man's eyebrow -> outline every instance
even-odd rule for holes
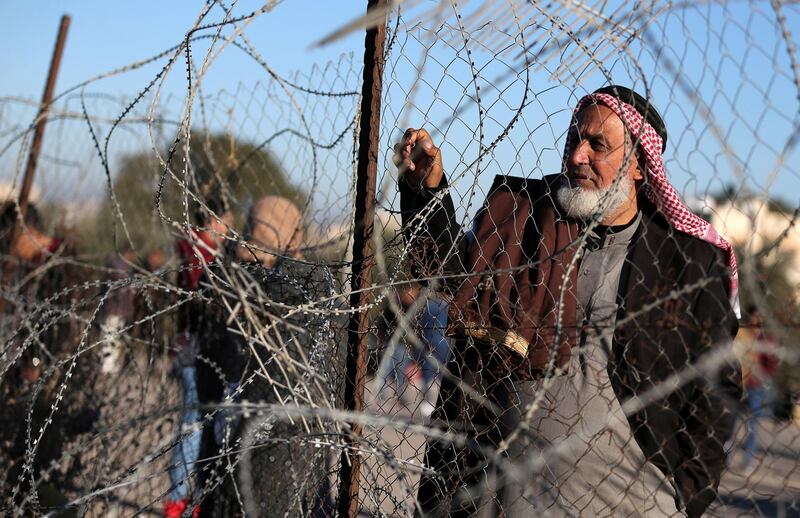
[[[604,132],[602,130],[600,131],[591,132],[587,130],[583,130],[578,126],[577,132],[581,139],[586,140],[602,140],[604,143],[607,142]]]

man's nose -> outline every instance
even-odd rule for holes
[[[587,141],[583,140],[579,140],[572,151],[570,158],[572,165],[586,165],[590,163],[590,147]]]

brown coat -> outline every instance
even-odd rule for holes
[[[532,183],[530,188],[517,178],[506,178],[493,189],[484,207],[476,217],[474,246],[470,247],[467,264],[472,275],[467,277],[456,293],[450,306],[451,334],[487,338],[490,345],[512,347],[526,358],[512,367],[520,379],[530,379],[552,370],[553,365],[561,368],[569,361],[571,348],[577,343],[576,290],[578,265],[575,257],[579,225],[562,217],[551,202],[549,185],[543,182]],[[521,338],[522,347],[514,347],[513,337]],[[506,361],[511,363],[514,358],[512,354]]]

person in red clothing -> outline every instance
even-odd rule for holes
[[[14,234],[14,228],[18,220],[17,203],[8,199],[0,205],[0,256],[3,260],[2,274],[5,282],[22,277],[46,262],[52,257],[63,252],[65,239],[49,235],[42,230],[44,226],[36,206],[32,204],[28,205],[24,220],[20,222],[18,233]],[[28,349],[22,354],[20,372],[23,379],[30,382],[38,380],[41,373],[41,360],[34,350]],[[27,287],[36,291],[42,285],[52,284],[51,275],[46,274],[32,278],[31,282],[38,285]]]
[[[777,345],[774,339],[764,327],[763,319],[758,308],[752,307],[747,311],[750,315],[748,328],[743,331],[738,339],[744,348],[741,361],[743,373],[743,382],[746,390],[748,406],[750,410],[750,416],[745,443],[745,456],[741,466],[746,469],[753,468],[752,464],[757,455],[759,430],[761,420],[772,416],[773,408],[775,401],[775,388],[774,379],[779,367],[780,362]]]
[[[171,489],[164,507],[164,516],[168,518],[179,518],[191,503],[190,482],[199,453],[202,433],[199,420],[197,377],[195,363],[198,338],[196,332],[201,309],[191,301],[183,305],[178,315],[178,333],[176,337],[177,369],[180,373],[184,408],[181,420],[180,436],[175,446],[169,468]],[[179,288],[188,291],[197,290],[206,267],[217,260],[222,249],[225,236],[233,224],[233,216],[216,199],[206,201],[207,209],[200,207],[196,214],[197,227],[190,229],[188,237],[176,241],[176,251],[180,260],[180,266],[177,282]],[[199,515],[199,507],[195,506],[191,513],[194,518]]]
[[[41,264],[58,251],[63,242],[61,238],[50,236],[41,230],[43,225],[37,209],[33,204],[29,204],[24,221],[12,244],[10,241],[14,225],[18,218],[16,202],[8,201],[2,203],[0,210],[0,252],[20,262],[35,265]]]
[[[0,419],[0,463],[3,468],[0,479],[0,508],[17,508],[21,514],[44,513],[65,505],[69,501],[65,495],[75,472],[47,469],[62,459],[63,447],[90,430],[98,415],[96,409],[86,403],[78,391],[57,392],[62,382],[66,383],[66,369],[60,368],[74,353],[78,340],[74,332],[72,317],[58,310],[75,304],[74,293],[64,289],[78,284],[82,274],[68,262],[58,259],[72,255],[71,241],[49,234],[35,205],[29,203],[24,218],[20,217],[17,202],[10,200],[0,203],[0,269],[3,273],[0,327],[4,332],[5,351],[0,357]],[[70,373],[72,386],[84,385],[93,368],[89,362],[80,362]],[[37,430],[40,438],[34,451],[30,447],[30,429]],[[36,509],[22,502],[22,496],[35,494]],[[39,478],[44,469],[49,471],[50,477]]]
[[[233,216],[231,212],[223,209],[221,203],[209,201],[207,205],[212,212],[198,211],[196,216],[201,225],[193,229],[187,238],[179,239],[176,243],[176,250],[181,262],[178,280],[179,287],[189,290],[196,290],[203,273],[203,266],[213,261],[217,255],[225,236],[233,224]]]
[[[205,267],[214,262],[219,255],[223,244],[224,238],[233,224],[233,216],[231,212],[225,209],[222,203],[213,198],[206,202],[207,210],[201,207],[195,212],[196,226],[190,229],[189,234],[176,242],[176,252],[180,262],[177,280],[178,287],[187,291],[194,291],[198,289]],[[193,304],[187,303],[182,308],[178,315],[178,334],[191,333],[196,327],[195,319],[198,312]]]

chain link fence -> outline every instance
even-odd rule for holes
[[[2,510],[9,515],[333,516],[342,513],[342,495],[358,487],[351,513],[369,516],[789,516],[800,515],[797,312],[800,260],[797,141],[800,107],[800,72],[796,51],[800,12],[793,2],[394,2],[387,6],[379,121],[360,117],[372,86],[358,49],[336,61],[288,74],[271,68],[266,52],[247,39],[248,25],[259,16],[281,16],[273,1],[254,9],[207,2],[179,46],[63,91],[51,105],[30,211],[20,222],[15,202],[40,105],[24,98],[0,98],[0,177],[4,181],[2,320]],[[359,133],[379,123],[376,191],[359,199]],[[231,53],[247,57],[259,80],[232,79],[224,90],[209,91],[203,82],[218,60]],[[104,79],[146,73],[148,86],[123,98],[103,94]],[[610,84],[627,86],[647,98],[645,105],[617,89],[573,112],[582,97]],[[366,228],[372,253],[354,262],[353,249]],[[354,216],[370,201],[375,203],[374,228]],[[363,409],[356,408],[348,390],[363,391]],[[352,476],[342,465],[355,457],[361,465]],[[356,344],[367,344],[363,362],[355,363]],[[369,278],[353,278],[369,263]],[[9,242],[16,221],[23,231]]]

